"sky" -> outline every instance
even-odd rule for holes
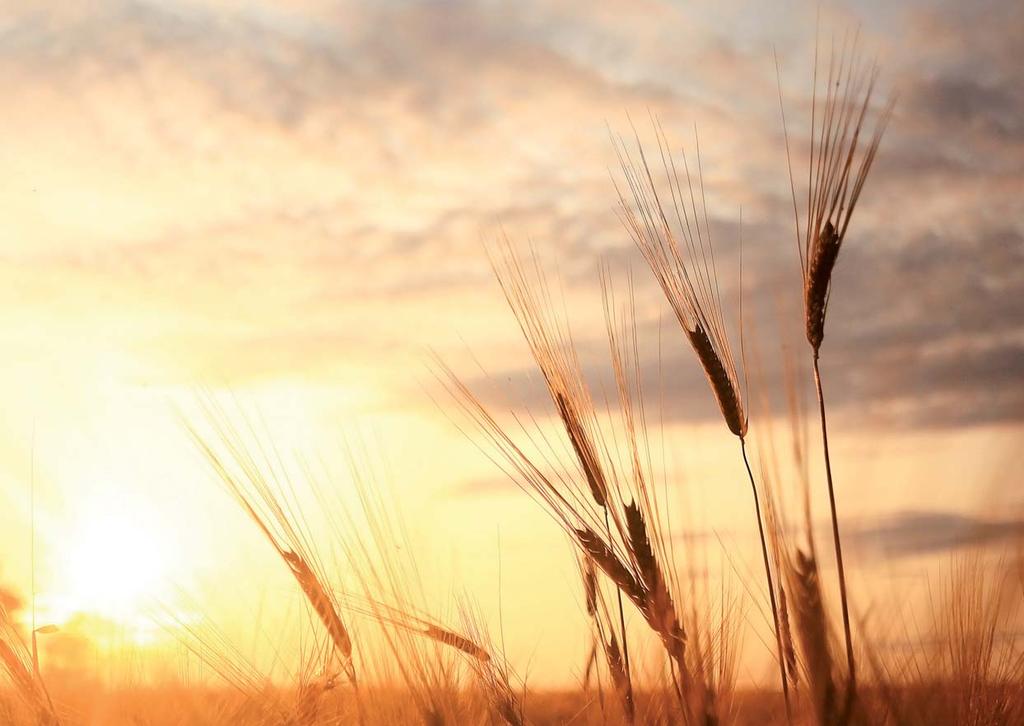
[[[1020,531],[1018,475],[1024,401],[1024,90],[1016,57],[1024,42],[1024,8],[1017,2],[810,3],[532,2],[100,2],[7,5],[0,14],[0,161],[5,172],[0,194],[0,584],[25,593],[34,557],[38,603],[62,623],[83,612],[131,622],[142,600],[172,599],[179,589],[241,580],[256,600],[289,587],[270,551],[215,481],[183,431],[181,412],[212,391],[263,421],[276,446],[327,459],[331,485],[343,486],[349,442],[361,441],[387,463],[374,470],[396,490],[418,538],[423,571],[438,573],[437,601],[471,591],[491,619],[503,612],[514,662],[543,682],[572,681],[562,653],[585,628],[569,546],[541,510],[495,469],[460,428],[430,363],[438,356],[498,411],[530,411],[543,422],[554,415],[488,264],[486,244],[502,235],[535,248],[562,294],[584,368],[597,389],[610,385],[597,270],[605,263],[620,289],[632,278],[644,367],[660,371],[657,400],[673,462],[672,495],[695,532],[733,544],[740,562],[756,558],[740,462],[702,377],[649,273],[616,216],[614,134],[652,143],[650,118],[658,118],[673,146],[700,147],[724,299],[744,298],[744,320],[768,394],[778,394],[784,349],[805,354],[798,321],[800,296],[779,96],[785,105],[796,164],[804,158],[815,48],[859,30],[861,48],[881,66],[880,98],[898,96],[896,111],[854,219],[835,278],[822,361],[834,422],[839,494],[863,590],[883,588],[967,543],[1000,543]],[[229,619],[231,606],[211,595],[208,615]],[[552,585],[539,595],[521,595],[539,575]]]

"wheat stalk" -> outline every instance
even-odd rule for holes
[[[38,726],[59,726],[60,722],[45,685],[37,669],[33,668],[32,655],[15,628],[5,607],[0,602],[0,673],[5,673],[15,688],[18,694],[34,712]]]
[[[421,631],[425,637],[456,649],[480,661],[487,662],[491,660],[491,656],[487,650],[470,639],[455,632],[433,624],[429,624]]]
[[[856,666],[850,622],[848,596],[828,438],[826,410],[819,361],[834,270],[855,209],[893,110],[895,98],[886,103],[866,144],[862,148],[862,136],[878,76],[877,66],[863,62],[859,56],[857,38],[850,43],[844,42],[838,53],[833,45],[827,72],[824,103],[819,116],[818,99],[818,52],[816,47],[811,119],[806,218],[802,226],[798,209],[780,84],[779,99],[785,138],[798,250],[802,273],[805,333],[812,352],[812,369],[817,397],[831,518],[834,550],[836,556],[848,673],[846,713],[851,710],[856,693]]]
[[[528,726],[521,700],[513,688],[514,675],[502,651],[491,646],[486,650],[498,653],[499,658],[472,658],[468,660],[470,669],[475,675],[492,713],[510,726]],[[461,607],[463,630],[473,643],[490,643],[479,612],[469,602],[463,601]]]
[[[541,501],[586,557],[616,585],[616,598],[624,597],[636,606],[653,632],[659,637],[683,681],[688,680],[683,633],[657,552],[664,548],[660,537],[651,537],[648,515],[657,511],[642,470],[637,431],[629,384],[625,379],[625,355],[616,349],[619,339],[609,330],[623,419],[628,433],[632,477],[615,465],[611,447],[604,439],[567,328],[552,317],[549,293],[534,260],[533,275],[526,275],[522,264],[506,242],[503,256],[495,266],[498,278],[541,371],[569,443],[569,449],[581,475],[577,477],[547,474],[495,419],[465,385],[441,363],[450,392],[499,454],[498,463],[522,488]],[[624,673],[630,675],[625,639],[624,611],[619,607],[620,644]],[[623,496],[627,487],[639,498]],[[625,518],[632,518],[632,536]]]
[[[380,551],[372,552],[362,542],[354,543],[346,539],[344,543],[346,555],[354,572],[362,581],[367,591],[363,597],[331,589],[311,548],[309,535],[298,525],[304,520],[300,511],[280,497],[280,490],[291,485],[278,472],[284,468],[262,460],[246,444],[239,432],[209,402],[206,414],[233,465],[192,427],[188,427],[197,445],[227,488],[282,558],[326,631],[349,680],[355,685],[352,638],[341,616],[342,608],[461,652],[474,661],[486,663],[492,659],[488,650],[472,639],[419,613],[385,603],[371,595],[370,588],[376,586],[380,592],[398,596],[394,589],[400,586],[394,566]],[[368,523],[379,550],[383,550],[379,538],[395,534],[390,529],[383,531],[392,522],[383,520],[384,514],[366,500],[366,492],[359,488],[367,516],[381,515]],[[407,681],[409,676],[401,655],[395,648],[395,653]],[[355,529],[351,521],[344,529]],[[313,698],[310,691],[304,697]]]
[[[789,570],[791,590],[794,594],[794,607],[797,632],[805,662],[806,676],[812,693],[819,724],[839,723],[836,711],[836,691],[833,675],[834,669],[828,634],[828,624],[823,601],[817,562],[812,553],[797,549]]]
[[[288,568],[330,638],[335,653],[351,684],[357,683],[353,659],[353,646],[350,634],[342,619],[332,590],[325,585],[326,579],[311,550],[308,536],[299,529],[289,513],[289,507],[280,500],[277,491],[287,488],[278,478],[277,467],[268,457],[267,452],[254,452],[249,449],[243,437],[212,404],[207,403],[206,415],[226,453],[222,454],[190,424],[186,426],[194,442],[222,483],[261,531]]]
[[[614,182],[619,201],[620,219],[659,283],[699,361],[730,431],[741,438],[746,434],[747,423],[736,365],[723,317],[698,145],[698,171],[696,192],[685,151],[682,155],[686,191],[663,133],[656,125],[659,156],[668,188],[667,198],[659,189],[643,146],[636,135],[637,161],[632,158],[621,139],[615,145],[628,194]]]
[[[600,429],[596,420],[594,404],[580,367],[568,328],[555,317],[548,287],[535,254],[531,258],[532,264],[528,270],[516,254],[507,238],[503,238],[500,244],[489,251],[492,268],[542,374],[592,498],[602,512],[606,537],[610,540],[614,513],[609,506],[609,478],[601,459]],[[627,679],[631,673],[624,611],[621,594],[617,593],[620,634]]]
[[[667,193],[661,192],[638,134],[634,133],[638,159],[634,160],[620,138],[616,146],[626,190],[614,183],[619,200],[620,219],[657,280],[700,364],[728,428],[740,440],[742,456],[752,491],[767,587],[771,606],[782,690],[788,715],[790,711],[789,691],[777,602],[761,512],[760,496],[747,458],[745,438],[748,430],[748,417],[739,383],[739,377],[723,316],[698,143],[696,180],[692,177],[685,151],[681,154],[684,174],[681,178],[661,127],[655,122],[658,155],[667,185]]]
[[[583,556],[580,560],[580,569],[584,587],[586,610],[594,625],[596,657],[596,644],[599,643],[607,665],[614,690],[619,699],[623,714],[628,724],[634,724],[636,716],[636,708],[631,679],[626,667],[603,595],[598,586],[593,560]]]

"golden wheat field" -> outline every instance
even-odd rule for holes
[[[1024,7],[1018,1],[763,3],[367,0],[101,0],[85,3],[4,3],[0,21],[0,161],[5,172],[0,202],[0,726],[241,726],[942,725],[1024,725],[1024,82]]]

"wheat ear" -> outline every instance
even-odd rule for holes
[[[293,522],[286,504],[280,500],[276,490],[287,489],[287,485],[277,480],[279,464],[269,458],[269,452],[250,450],[241,434],[209,401],[206,405],[207,418],[225,452],[221,453],[193,426],[186,424],[194,442],[222,483],[261,531],[289,569],[313,610],[323,625],[333,645],[333,650],[352,685],[356,684],[352,640],[339,612],[333,593],[325,584],[325,579],[310,549],[308,536]]]

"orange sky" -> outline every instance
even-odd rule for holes
[[[583,620],[571,551],[544,514],[496,471],[435,404],[444,398],[428,367],[435,352],[499,406],[550,416],[516,326],[489,271],[482,243],[501,232],[533,243],[561,285],[585,369],[599,387],[607,378],[596,265],[604,259],[620,284],[633,271],[644,363],[668,371],[661,396],[672,463],[672,499],[713,551],[720,535],[741,563],[757,557],[740,460],[662,299],[615,216],[610,128],[622,132],[656,114],[673,141],[688,145],[697,124],[726,298],[735,300],[738,210],[743,207],[745,304],[772,391],[780,369],[778,314],[800,304],[772,47],[777,49],[792,132],[806,131],[816,5],[796,2],[768,11],[725,2],[697,11],[673,3],[373,3],[143,3],[108,1],[29,9],[11,2],[0,27],[0,154],[5,172],[0,194],[0,583],[22,592],[29,588],[30,474],[34,463],[37,578],[40,608],[62,623],[81,611],[132,623],[152,600],[174,601],[180,588],[201,591],[210,617],[225,623],[275,597],[264,618],[287,620],[295,593],[269,550],[197,457],[175,414],[202,390],[231,391],[245,410],[259,412],[278,446],[324,457],[344,487],[344,441],[365,440],[380,452],[421,546],[419,564],[437,578],[436,607],[469,590],[495,624],[500,597],[512,659],[540,682],[571,682],[582,655]],[[1018,462],[1024,410],[1024,177],[1024,98],[1010,50],[1021,46],[1022,11],[1007,1],[974,12],[946,3],[822,7],[822,29],[861,26],[863,47],[879,56],[885,92],[900,92],[900,105],[858,211],[836,281],[823,360],[835,412],[836,468],[858,579],[866,592],[920,569],[920,555],[943,552],[974,531],[993,541],[1020,527],[1006,520],[1021,498],[1007,476]],[[247,599],[210,593],[212,582],[237,584]],[[760,677],[761,648],[753,643],[748,675]],[[136,572],[131,585],[119,585],[110,568]],[[531,598],[520,595],[538,580],[550,585]],[[802,345],[797,326],[780,334]]]

